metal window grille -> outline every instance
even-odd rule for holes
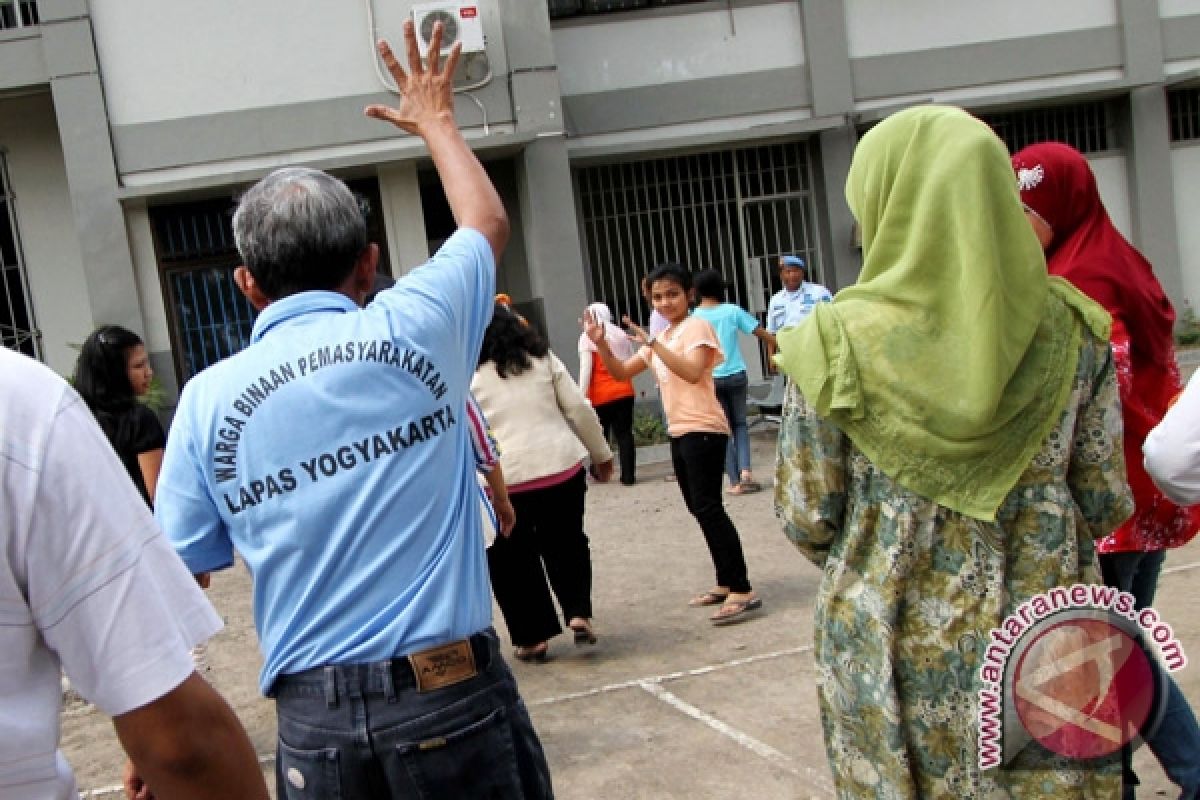
[[[1195,141],[1200,139],[1200,88],[1188,88],[1168,90],[1168,102],[1170,126],[1170,140],[1174,142]]]
[[[227,199],[152,208],[151,218],[159,260],[163,272],[178,372],[184,381],[203,369],[240,350],[249,342],[254,312],[234,283],[233,271],[239,261],[231,225],[233,203]]]
[[[35,358],[40,358],[40,334],[35,327],[25,267],[20,245],[14,206],[14,197],[11,192],[4,155],[0,152],[0,344]]]
[[[223,198],[154,208],[149,211],[165,291],[177,371],[181,383],[205,368],[241,350],[249,343],[255,312],[233,281],[233,270],[240,262],[232,227],[232,215],[236,204],[230,199]],[[368,238],[380,245],[380,271],[386,271],[388,262],[378,183],[373,177],[346,182],[357,197],[367,223]]]
[[[703,0],[547,0],[550,18],[554,19],[582,14],[591,14],[615,12],[653,7],[658,7],[705,1]]]
[[[20,28],[38,25],[40,21],[36,0],[0,0],[0,30]]]
[[[677,262],[696,270],[710,267],[721,272],[728,288],[727,299],[754,312],[764,312],[770,295],[780,288],[776,266],[780,255],[797,253],[810,265],[810,280],[821,281],[821,264],[810,166],[804,142],[787,143],[582,168],[576,172],[583,233],[595,299],[610,306],[616,314],[646,321],[650,310],[640,293],[640,279],[660,263]]]
[[[1112,105],[1108,102],[1100,101],[1045,108],[980,115],[980,119],[990,125],[1005,143],[1010,152],[1014,153],[1030,144],[1046,141],[1057,141],[1067,143],[1084,153],[1094,153],[1118,149],[1119,145]]]

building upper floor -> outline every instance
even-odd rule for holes
[[[1200,0],[1013,0],[1009,3],[865,0],[470,0],[483,46],[463,56],[458,113],[460,122],[480,149],[510,147],[543,135],[566,135],[573,156],[587,158],[660,145],[664,149],[737,136],[788,135],[844,125],[848,117],[867,120],[913,102],[938,101],[1000,107],[1065,95],[1117,93],[1142,85],[1194,83],[1200,76]],[[400,159],[421,153],[420,143],[365,120],[358,112],[366,103],[389,99],[390,83],[371,44],[380,37],[398,41],[403,20],[437,11],[429,0],[332,4],[303,0],[214,1],[206,3],[162,3],[155,0],[0,0],[0,94],[42,89],[92,74],[102,85],[103,108],[121,184],[130,193],[172,191],[262,171],[285,158],[336,167]]]

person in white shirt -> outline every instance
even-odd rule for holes
[[[765,329],[772,334],[776,334],[783,328],[795,326],[808,317],[818,303],[832,301],[832,295],[824,286],[806,280],[807,266],[802,258],[792,255],[786,255],[779,259],[778,266],[782,289],[771,298],[768,309]],[[768,340],[767,345],[769,364],[776,350],[776,345]]]
[[[212,798],[267,798],[267,793],[254,749],[233,712],[213,688],[194,672],[190,649],[220,629],[222,623],[190,574],[158,530],[145,503],[92,414],[76,392],[45,366],[0,346],[0,795],[7,800],[76,798],[75,777],[58,749],[62,671],[81,695],[113,719],[116,732],[132,763],[126,770],[126,792],[131,797]]]
[[[1153,481],[1170,500],[1181,506],[1200,503],[1200,379],[1196,373],[1191,379],[1177,400],[1160,422],[1147,436],[1143,444],[1144,466]]]

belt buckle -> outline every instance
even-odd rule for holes
[[[418,692],[431,691],[455,684],[471,678],[478,674],[475,658],[469,640],[460,640],[408,655],[407,658],[412,668]]]

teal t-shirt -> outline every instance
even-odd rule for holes
[[[717,306],[707,307],[698,306],[692,311],[693,315],[709,322],[713,327],[717,335],[719,344],[726,359],[713,370],[713,378],[723,378],[747,370],[738,345],[738,331],[751,335],[760,325],[755,317],[737,305],[729,303],[723,303]]]

